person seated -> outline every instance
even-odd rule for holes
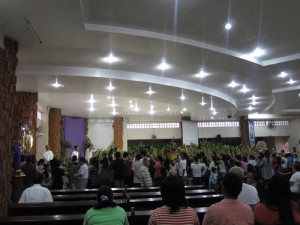
[[[43,175],[38,173],[35,173],[34,178],[34,185],[31,187],[25,189],[22,194],[19,200],[19,203],[38,203],[49,202],[53,202],[53,199],[50,191],[46,188],[41,186],[41,182],[43,181]]]
[[[236,174],[232,173],[227,173],[223,180],[223,192],[224,198],[221,202],[211,205],[208,210],[204,217],[203,225],[231,225],[235,224],[240,225],[254,225],[254,217],[252,209],[249,206],[242,203],[238,200],[238,196],[242,190],[242,180]]]
[[[254,186],[244,183],[242,185],[242,190],[240,194],[238,196],[239,201],[245,204],[250,205],[255,205],[259,203],[260,201],[257,190],[256,189]],[[233,173],[237,175],[241,180],[243,183],[244,177],[244,172],[240,167],[234,166],[229,171],[229,173]]]
[[[200,225],[198,217],[195,211],[191,208],[187,206],[187,201],[185,197],[185,190],[183,181],[179,178],[174,176],[169,176],[163,180],[160,187],[163,205],[163,206],[158,208],[153,211],[148,221],[148,225],[156,225],[160,224],[169,225],[177,225],[187,224],[196,225]]]
[[[113,202],[113,194],[112,189],[108,186],[105,185],[100,187],[98,191],[96,196],[97,202],[95,206],[87,211],[84,218],[83,225],[94,225],[98,224],[109,225],[113,224],[114,225],[129,225],[126,213],[123,208],[117,206],[115,202]]]
[[[299,210],[297,204],[291,201],[291,193],[288,179],[285,175],[277,174],[270,179],[268,186],[266,198],[264,203],[261,203],[256,206],[254,212],[255,222],[262,225],[277,224],[292,225],[300,223],[300,215]]]

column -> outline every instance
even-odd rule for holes
[[[249,132],[248,120],[248,116],[241,116],[240,119],[240,126],[241,140],[241,144],[244,145],[250,145]]]
[[[61,109],[57,108],[50,108],[49,111],[49,118],[48,139],[48,143],[50,148],[56,156],[61,153]]]
[[[1,187],[0,196],[0,217],[7,215],[8,211],[8,204],[11,199],[12,189],[11,181],[12,173],[12,167],[13,157],[12,146],[13,142],[14,130],[18,125],[18,121],[13,117],[15,105],[14,102],[14,94],[16,90],[16,83],[17,79],[15,73],[18,61],[17,56],[18,48],[18,44],[13,40],[5,37],[4,44],[4,49],[0,49],[0,172],[0,183]]]
[[[122,151],[123,149],[123,117],[114,117],[114,145],[118,146]]]

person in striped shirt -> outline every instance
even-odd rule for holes
[[[149,171],[150,159],[146,157],[144,158],[143,159],[143,163],[141,167],[140,168],[140,177],[141,187],[151,187],[153,182],[152,183],[152,179]]]
[[[148,225],[158,225],[162,224],[167,225],[200,225],[199,219],[195,211],[191,208],[187,206],[187,201],[185,197],[185,190],[183,181],[179,178],[174,176],[170,176],[163,180],[160,187],[162,196],[163,206],[158,208],[153,211],[148,221]]]

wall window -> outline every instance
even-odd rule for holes
[[[260,127],[271,126],[289,126],[289,121],[287,120],[279,120],[275,121],[254,121],[254,126]]]
[[[210,122],[198,122],[198,128],[212,128],[216,127],[220,128],[224,127],[222,128],[231,127],[239,127],[239,121],[218,121],[214,122],[208,121]]]
[[[163,128],[178,128],[180,127],[179,123],[174,123],[168,122],[170,123],[131,123],[127,124],[127,129],[140,129]]]

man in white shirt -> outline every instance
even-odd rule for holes
[[[89,162],[93,155],[92,152],[93,154],[92,146],[90,145],[88,145],[85,153],[85,159],[89,164]]]
[[[53,199],[50,191],[46,188],[41,186],[41,182],[43,181],[43,175],[38,173],[37,172],[34,176],[34,185],[24,190],[19,201],[19,203],[38,203],[49,202],[53,202]]]
[[[199,163],[199,159],[196,155],[194,158],[194,163],[191,164],[191,166],[193,177],[193,185],[200,185],[201,183],[202,172],[204,169],[202,165],[202,164]]]
[[[133,182],[133,186],[138,187],[139,187],[141,182],[140,179],[140,169],[142,165],[141,156],[140,154],[136,154],[135,159],[135,160],[132,164],[132,170],[134,175]]]
[[[78,180],[76,189],[85,189],[87,185],[88,182],[89,170],[84,158],[82,156],[79,161],[80,167],[78,173],[74,175]]]
[[[44,158],[46,163],[51,162],[49,161],[53,160],[54,156],[52,151],[50,150],[49,145],[46,145],[45,148],[46,150],[43,154]]]
[[[79,148],[76,144],[74,147],[74,151],[72,153],[71,157],[75,156],[73,155],[77,156],[77,158],[78,160],[80,155],[79,150]]]
[[[260,201],[257,190],[256,189],[254,186],[247,184],[243,182],[242,190],[238,197],[239,201],[245,204],[253,206],[259,203]],[[244,180],[244,172],[240,167],[234,166],[229,171],[229,173],[233,173],[239,176],[242,181]]]
[[[187,155],[184,151],[181,156],[181,158],[179,162],[179,167],[178,171],[179,177],[181,177],[185,185],[187,184],[187,160],[186,162]]]

